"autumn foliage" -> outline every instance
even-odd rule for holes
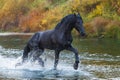
[[[103,35],[106,37],[109,37],[120,38],[120,0],[0,0],[0,30],[1,32],[5,31],[24,32],[33,32],[45,30],[54,28],[56,25],[65,15],[73,13],[80,12],[81,15],[83,19],[85,28],[88,35],[88,37],[95,37]]]

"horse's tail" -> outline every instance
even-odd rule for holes
[[[26,45],[24,49],[24,51],[22,57],[22,62],[24,62],[27,58],[28,60],[28,54],[30,51],[30,49],[28,45]]]

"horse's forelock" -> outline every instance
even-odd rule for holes
[[[83,20],[80,14],[77,14],[77,17],[81,19],[83,23]]]

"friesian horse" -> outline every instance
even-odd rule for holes
[[[57,66],[59,59],[59,53],[63,50],[67,50],[72,51],[75,55],[75,61],[74,66],[73,66],[76,71],[78,68],[79,60],[78,51],[74,48],[73,47],[71,44],[73,40],[71,33],[74,27],[81,35],[81,36],[85,36],[86,35],[83,25],[83,21],[81,16],[79,15],[81,14],[70,14],[66,16],[56,25],[56,26],[53,30],[49,30],[41,32],[38,32],[34,34],[28,42],[24,49],[24,51],[22,57],[22,63],[24,63],[28,58],[28,54],[33,55],[34,59],[36,59],[40,61],[40,62],[42,61],[42,65],[44,66],[44,62],[39,58],[39,57],[44,51],[46,49],[54,50],[55,52],[55,56],[54,69],[58,68],[57,67]],[[36,51],[36,53],[29,53],[32,51]]]

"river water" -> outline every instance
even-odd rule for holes
[[[21,66],[15,67],[15,64],[21,61],[21,57],[23,50],[24,47],[26,43],[31,36],[31,35],[20,34],[12,35],[13,34],[7,35],[2,35],[1,33],[0,38],[0,80],[24,80],[101,80],[99,79],[108,80],[120,80],[120,40],[110,39],[81,39],[77,37],[74,37],[73,46],[78,49],[80,58],[80,63],[79,68],[78,70],[74,70],[73,67],[74,59],[74,55],[72,52],[66,51],[62,51],[60,55],[60,60],[58,65],[58,69],[56,70],[53,69],[54,57],[54,51],[49,50],[45,50],[44,55],[42,55],[42,56],[45,61],[45,67],[43,68],[39,65],[36,63],[31,63],[29,62]]]

